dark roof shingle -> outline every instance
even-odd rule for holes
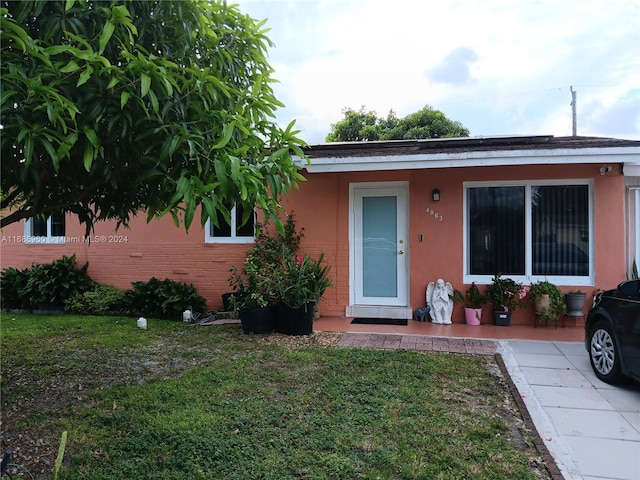
[[[309,158],[383,156],[439,153],[454,153],[478,151],[523,150],[541,150],[602,148],[640,146],[640,141],[601,137],[585,137],[581,136],[555,137],[551,135],[540,135],[536,136],[512,136],[478,137],[380,141],[342,142],[318,144],[310,145],[303,150]]]

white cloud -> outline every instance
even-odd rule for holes
[[[275,86],[276,96],[287,105],[278,114],[278,121],[284,124],[295,118],[305,140],[311,143],[322,142],[332,123],[340,121],[343,107],[359,108],[363,105],[384,117],[391,108],[400,116],[415,112],[427,104],[440,109],[450,118],[461,122],[475,135],[495,135],[548,133],[562,135],[571,134],[570,85],[578,92],[578,133],[640,139],[640,125],[633,121],[634,103],[640,89],[640,38],[637,27],[640,22],[640,9],[634,2],[623,0],[605,3],[595,0],[526,0],[515,2],[505,0],[425,2],[421,0],[299,0],[285,1],[239,0],[241,10],[258,19],[268,18],[269,37],[277,44],[268,57],[281,83]]]
[[[430,79],[438,83],[447,83],[455,85],[462,85],[467,84],[472,81],[471,68],[478,58],[477,54],[471,48],[460,47],[453,50],[444,58],[442,62],[438,64],[429,71],[428,76]]]
[[[640,91],[634,91],[630,97],[619,99],[612,103],[605,105],[598,101],[594,101],[586,105],[584,118],[585,122],[585,130],[588,132],[602,132],[607,135],[614,135],[619,132],[623,135],[632,136],[640,130]]]

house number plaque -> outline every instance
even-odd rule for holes
[[[426,208],[426,213],[430,214],[434,219],[439,221],[443,221],[443,216],[438,212],[430,208]]]

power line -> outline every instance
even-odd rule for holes
[[[547,89],[524,92],[502,95],[485,97],[474,99],[462,100],[453,102],[441,103],[433,106],[437,107],[450,105],[457,104],[479,102],[491,100],[496,100],[506,98],[517,97],[541,93],[545,93],[553,91],[561,91],[567,88],[573,88],[569,85],[565,86],[557,87]]]
[[[564,86],[554,87],[541,90],[537,90],[508,94],[493,96],[488,96],[479,98],[462,100],[450,102],[434,104],[432,105],[434,108],[438,108],[451,105],[497,100],[507,98],[526,96],[530,95],[550,92],[557,91],[561,91],[565,89],[572,89],[573,85],[566,85]],[[589,89],[598,89],[615,88],[617,85],[577,85],[576,88]]]

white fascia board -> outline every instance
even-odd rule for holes
[[[310,173],[335,172],[425,169],[490,166],[510,166],[540,164],[598,164],[617,163],[640,164],[640,147],[614,147],[607,148],[536,150],[471,151],[452,153],[397,155],[350,157],[319,157],[311,159],[311,165],[296,156],[292,157],[294,161]]]
[[[640,162],[626,162],[623,166],[623,172],[624,176],[635,177],[640,177]]]

